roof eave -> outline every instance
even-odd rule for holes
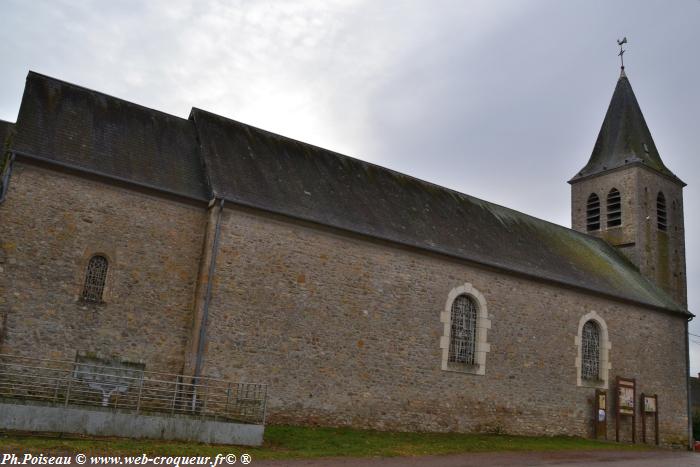
[[[624,165],[580,176],[577,174],[566,182],[572,185],[579,182],[597,177],[598,176],[619,171],[625,169],[632,167],[642,167],[655,173],[683,187],[687,186],[687,184],[675,175],[669,175],[655,169],[646,164],[642,161],[634,161]]]
[[[236,205],[244,208],[256,210],[277,216],[281,216],[302,222],[317,225],[328,228],[367,238],[372,238],[377,240],[450,258],[497,270],[531,279],[559,285],[597,294],[612,299],[676,315],[695,317],[687,309],[673,301],[675,308],[645,302],[621,295],[614,294],[578,284],[565,280],[547,276],[533,274],[529,272],[476,258],[465,255],[459,255],[442,249],[411,243],[388,237],[359,230],[321,222],[317,220],[268,207],[262,206],[224,195],[222,198],[231,205]],[[604,241],[596,237],[590,236],[598,241]]]

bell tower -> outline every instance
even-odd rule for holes
[[[687,308],[684,223],[682,190],[685,184],[665,166],[655,145],[625,71],[623,65],[612,98],[588,163],[569,182],[572,188],[572,228],[603,239],[616,247],[636,265],[642,274],[662,288],[679,304]]]

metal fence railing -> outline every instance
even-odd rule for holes
[[[184,414],[205,419],[260,424],[264,424],[268,387],[264,384],[232,382],[217,379],[200,377],[193,381],[192,377],[175,374],[145,371],[133,366],[110,366],[86,362],[59,361],[0,354],[0,398],[43,401],[52,405],[105,407],[138,413],[167,415]]]

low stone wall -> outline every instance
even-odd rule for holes
[[[120,436],[134,438],[144,438],[191,441],[215,444],[229,444],[259,446],[263,441],[264,426],[247,424],[204,420],[199,420],[190,416],[160,416],[126,413],[113,410],[103,410],[91,408],[58,407],[32,403],[14,403],[0,402],[0,429],[5,430],[68,433],[102,436]]]

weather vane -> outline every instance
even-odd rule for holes
[[[623,37],[622,41],[618,39],[617,42],[620,47],[620,51],[617,56],[620,56],[621,62],[621,68],[624,69],[624,61],[623,56],[625,52],[625,50],[622,46],[627,43],[627,38]]]

